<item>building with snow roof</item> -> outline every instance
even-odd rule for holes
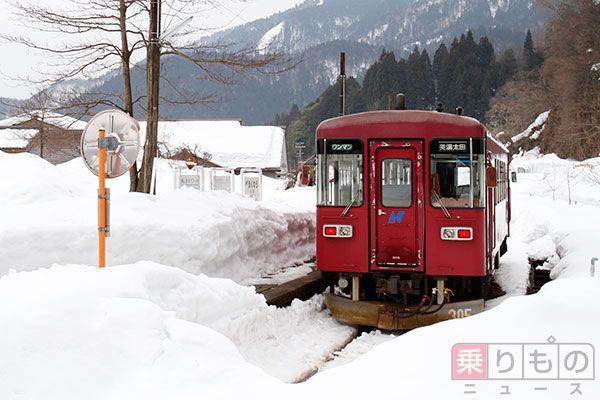
[[[205,153],[210,154],[210,163],[216,166],[231,168],[238,170],[242,168],[261,168],[265,174],[273,176],[287,170],[287,159],[285,133],[281,127],[271,126],[244,126],[239,120],[197,121],[159,121],[158,128],[159,149],[161,154],[172,156],[190,151],[198,155]],[[142,144],[144,141],[146,126],[145,122],[141,122]]]
[[[53,164],[57,164],[68,161],[80,155],[79,148],[80,137],[86,123],[65,115],[51,112],[34,111],[29,113],[17,115],[0,121],[0,150],[11,153],[28,152],[38,155]]]

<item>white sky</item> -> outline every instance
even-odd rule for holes
[[[221,28],[225,29],[261,18],[292,7],[304,0],[217,0],[218,7],[212,8],[203,16],[195,16],[194,24],[209,28]],[[23,46],[7,43],[0,39],[0,97],[27,98],[35,89],[14,80],[13,77],[21,77],[30,76],[35,78],[41,76],[39,71],[45,69],[45,60],[38,54]],[[24,27],[12,18],[9,0],[0,0],[0,33],[5,34],[15,34],[24,35],[36,39],[48,39],[40,33],[30,30]],[[61,4],[66,0],[39,0],[34,3]],[[163,4],[169,1],[163,0]]]

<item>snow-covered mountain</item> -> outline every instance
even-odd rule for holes
[[[220,40],[276,50],[301,52],[313,46],[337,40],[353,41],[390,49],[409,51],[416,45],[423,47],[437,46],[443,41],[448,41],[469,29],[480,30],[506,37],[500,47],[516,44],[509,39],[511,32],[518,33],[518,39],[521,43],[523,30],[538,28],[542,20],[541,10],[534,6],[533,0],[319,0],[308,0],[297,7],[261,20],[255,21],[213,36],[207,40]]]
[[[302,107],[317,98],[337,77],[339,51],[347,52],[347,73],[361,78],[368,67],[376,61],[383,48],[395,51],[397,56],[405,56],[416,45],[429,50],[431,56],[442,41],[449,44],[452,39],[472,29],[476,40],[483,35],[487,35],[496,49],[522,46],[527,28],[536,31],[545,20],[542,11],[534,5],[533,0],[307,0],[294,8],[216,34],[201,40],[208,42],[255,48],[260,52],[276,50],[292,54],[303,61],[291,71],[278,75],[245,74],[235,87],[221,85],[212,81],[195,67],[179,59],[166,59],[162,74],[170,82],[185,82],[186,90],[203,95],[215,95],[223,101],[217,105],[188,107],[184,105],[164,103],[161,107],[161,115],[171,118],[242,118],[245,123],[253,124],[270,122],[276,113],[287,112],[294,103]],[[106,77],[97,89],[101,92],[117,92],[122,84],[120,76]],[[138,96],[145,88],[144,67],[133,70],[134,87]],[[179,92],[166,83],[160,93],[167,97],[177,98]],[[142,116],[145,112],[140,108],[135,115]]]

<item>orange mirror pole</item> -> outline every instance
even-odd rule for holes
[[[105,267],[106,252],[105,245],[107,228],[106,223],[107,196],[105,183],[106,175],[106,146],[102,143],[105,136],[105,130],[101,129],[99,132],[99,145],[98,149],[99,163],[98,178],[99,176],[98,203],[98,227],[99,249],[99,261],[98,265],[100,269]]]

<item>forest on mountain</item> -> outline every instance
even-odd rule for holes
[[[497,58],[491,42],[484,35],[476,42],[470,30],[459,38],[455,38],[448,49],[445,44],[441,44],[431,59],[427,51],[415,47],[408,57],[397,60],[393,52],[384,50],[377,61],[367,71],[361,85],[354,77],[347,78],[346,87],[347,103],[346,112],[351,113],[387,109],[390,95],[401,93],[405,95],[407,109],[435,110],[440,102],[447,112],[455,112],[456,108],[462,107],[467,115],[482,120],[489,108],[489,103],[497,89],[501,87],[519,71],[520,66],[513,49],[507,49]],[[338,115],[339,105],[339,83],[332,85],[315,101],[311,103],[300,113],[297,106],[293,106],[289,114],[277,115],[273,123],[277,125],[288,126],[286,130],[289,160],[296,160],[295,147],[299,143],[306,147],[304,154],[314,154],[314,132],[321,121]]]
[[[593,0],[541,0],[551,13],[549,21],[539,36],[537,47],[529,30],[520,49],[507,49],[497,56],[492,44],[485,35],[476,42],[471,31],[453,40],[449,47],[442,43],[431,59],[427,51],[415,47],[407,59],[397,60],[393,52],[383,51],[377,62],[368,69],[362,83],[353,78],[347,80],[347,113],[387,109],[389,96],[398,93],[405,93],[407,109],[434,110],[440,102],[447,112],[455,112],[456,107],[463,107],[464,114],[482,120],[491,132],[505,142],[527,128],[543,112],[551,110],[543,135],[535,140],[524,140],[512,146],[511,151],[538,146],[545,152],[553,152],[564,158],[582,159],[599,156],[600,147],[600,2]],[[294,151],[297,142],[306,147],[303,153],[309,155],[314,153],[314,136],[316,128],[321,121],[338,115],[339,87],[337,82],[325,90],[321,96],[301,111],[294,105],[290,113],[277,115],[273,123],[287,127],[288,158],[293,162],[298,160]]]

